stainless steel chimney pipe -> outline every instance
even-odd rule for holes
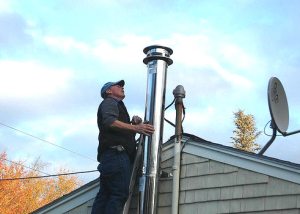
[[[173,62],[170,56],[173,52],[170,48],[158,45],[154,45],[145,48],[143,51],[147,56],[143,61],[147,66],[148,71],[147,82],[145,117],[144,121],[149,121],[149,123],[154,125],[155,130],[153,134],[145,138],[144,145],[144,153],[142,171],[142,176],[140,177],[139,192],[140,201],[139,199],[138,212],[141,214],[155,214],[156,212],[158,182],[160,158],[160,154],[163,136],[164,109],[165,105],[166,78],[167,74],[167,69]]]

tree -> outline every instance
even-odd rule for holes
[[[253,115],[249,114],[245,114],[243,110],[239,110],[236,112],[234,112],[234,121],[236,128],[233,132],[235,136],[230,138],[233,139],[233,147],[242,150],[250,152],[255,152],[261,149],[260,145],[256,143],[255,142],[261,133],[261,131],[257,131],[257,129],[255,125],[255,120]]]
[[[28,179],[22,180],[18,179],[12,180],[1,180],[2,179],[41,176],[41,172],[46,166],[38,158],[30,169],[24,167],[22,161],[14,162],[7,162],[7,154],[1,151],[0,155],[0,214],[29,213],[46,204],[76,189],[81,183],[77,177],[73,175],[43,178]],[[58,173],[66,173],[66,169],[61,169]]]

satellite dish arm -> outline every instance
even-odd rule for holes
[[[271,120],[271,128],[273,129],[273,133],[271,138],[267,143],[260,151],[258,154],[259,155],[263,155],[264,153],[273,142],[275,140],[277,132],[277,129],[273,120]]]
[[[287,136],[295,134],[300,133],[300,130],[296,130],[298,131],[288,132],[290,133],[286,132],[283,132],[282,134],[283,136]]]

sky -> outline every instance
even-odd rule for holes
[[[62,167],[72,172],[95,170],[98,164],[96,160],[98,131],[96,120],[97,107],[101,101],[100,90],[104,83],[124,79],[126,96],[124,101],[131,116],[136,115],[144,118],[147,76],[147,67],[143,62],[144,54],[143,49],[150,45],[158,44],[172,48],[174,63],[167,68],[166,106],[173,100],[172,90],[178,85],[184,86],[186,93],[184,100],[186,113],[183,125],[184,131],[215,143],[232,146],[234,112],[241,110],[254,116],[258,131],[263,131],[270,118],[267,96],[268,81],[272,77],[279,78],[284,87],[287,96],[289,109],[289,125],[288,132],[300,129],[299,69],[300,65],[300,15],[299,10],[300,2],[296,0],[225,0],[173,1],[103,0],[53,0],[49,1],[27,0],[0,0],[0,151],[6,151],[10,160],[15,161],[22,160],[27,167],[38,158],[49,166],[43,171],[49,174]],[[264,155],[300,164],[300,134],[286,137],[278,136]],[[173,127],[165,122],[164,129],[164,142],[168,140],[175,132]],[[97,172],[79,175],[85,183],[96,178],[100,175]],[[175,108],[171,107],[164,114],[168,120],[175,121]],[[271,137],[263,134],[256,141],[263,147]],[[267,124],[266,133],[270,135],[272,131]]]

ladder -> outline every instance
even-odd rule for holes
[[[133,166],[130,182],[129,189],[129,196],[124,206],[123,210],[123,214],[127,214],[129,213],[130,203],[131,205],[131,200],[136,183],[137,177],[138,176],[137,174],[139,170],[141,163],[140,165],[141,156],[142,158],[143,149],[144,135],[140,135],[140,138],[137,146],[137,150],[135,160]]]

